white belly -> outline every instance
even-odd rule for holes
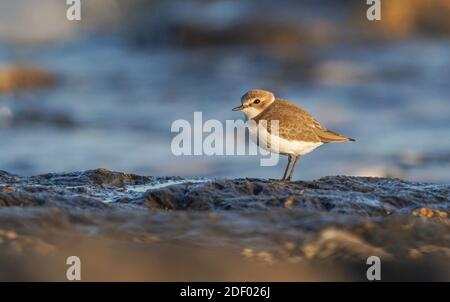
[[[267,132],[267,130],[260,126],[259,146],[269,151],[282,154],[303,155],[308,153],[312,151],[324,143],[318,142],[311,142],[288,140],[271,134]],[[250,136],[255,143],[257,143],[256,138],[256,128],[249,127],[249,130],[252,135]]]

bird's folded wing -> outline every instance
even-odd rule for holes
[[[337,133],[326,129],[310,114],[306,111],[292,103],[285,100],[279,100],[266,109],[262,114],[258,115],[255,119],[258,122],[262,120],[267,120],[268,132],[272,134],[271,121],[278,121],[278,135],[284,139],[291,140],[309,142],[323,142],[321,143],[352,141],[353,139],[348,138]]]
[[[288,139],[293,140],[308,142],[319,142],[321,141],[320,137],[316,134],[315,129],[321,127],[320,123],[310,114],[302,108],[295,105],[289,102],[285,102],[291,106],[285,106],[285,114],[291,117],[286,120],[281,120],[286,122],[280,122],[280,130],[281,136],[285,135]]]
[[[315,127],[313,130],[318,137],[320,138],[321,142],[327,143],[328,142],[343,142],[351,140],[351,139],[348,138],[337,133],[326,129]]]
[[[324,143],[333,142],[338,142],[353,141],[353,139],[348,138],[336,132],[326,129],[310,114],[302,108],[295,105],[287,101],[284,101],[283,111],[286,116],[290,116],[289,122],[284,123],[282,118],[280,125],[280,136],[287,136],[296,140],[311,142],[320,142]]]
[[[271,121],[277,120],[279,128],[278,131],[278,135],[284,139],[291,140],[309,142],[320,142],[320,138],[314,131],[315,127],[320,127],[320,125],[309,113],[298,107],[287,102],[281,101],[280,102],[283,106],[270,106],[267,111],[259,117],[260,120],[269,120],[268,127],[269,128],[271,127]],[[268,128],[268,132],[272,132],[272,130]]]

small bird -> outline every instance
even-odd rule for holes
[[[325,143],[354,141],[354,139],[347,137],[325,128],[310,114],[295,104],[287,100],[276,98],[272,92],[259,89],[252,89],[243,95],[241,99],[241,105],[232,109],[234,111],[242,111],[245,115],[247,120],[254,120],[258,126],[261,121],[265,121],[265,126],[267,130],[267,140],[275,143],[277,150],[270,149],[270,143],[266,144],[268,149],[283,155],[287,155],[288,161],[284,174],[281,180],[286,182],[291,180],[296,166],[301,156],[310,152]],[[271,121],[278,121],[278,135],[271,134]],[[288,176],[289,168],[293,157],[295,157],[292,167]],[[249,128],[250,132],[257,131],[256,129]]]

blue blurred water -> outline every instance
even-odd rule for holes
[[[450,180],[450,84],[450,43],[446,40],[413,40],[372,45],[337,45],[317,53],[309,78],[284,76],[283,65],[272,57],[245,47],[226,47],[191,49],[134,49],[121,36],[105,35],[83,37],[74,40],[23,50],[17,56],[17,49],[5,45],[0,48],[0,64],[24,59],[57,74],[60,80],[55,87],[43,90],[25,91],[0,97],[0,108],[11,110],[12,118],[2,116],[0,162],[0,169],[24,175],[41,173],[80,170],[100,167],[157,176],[163,175],[279,178],[283,172],[285,159],[276,167],[260,167],[258,156],[191,156],[177,157],[171,154],[170,144],[174,134],[170,132],[171,123],[176,119],[192,120],[194,111],[203,111],[203,119],[242,119],[241,115],[231,111],[245,91],[252,88],[264,88],[275,91],[278,96],[292,100],[313,114],[327,127],[355,138],[355,143],[324,145],[301,160],[296,176],[303,180],[327,175],[346,174],[350,175],[397,176],[412,180],[445,182]]]

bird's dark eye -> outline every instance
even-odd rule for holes
[[[259,104],[261,101],[258,99],[256,99],[256,101],[255,99],[253,103],[255,104]]]

